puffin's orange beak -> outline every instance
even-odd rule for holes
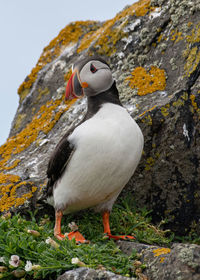
[[[83,96],[83,89],[84,85],[82,86],[79,80],[78,76],[78,72],[76,69],[72,74],[67,84],[66,88],[66,92],[65,99],[67,100],[71,100],[71,99]]]

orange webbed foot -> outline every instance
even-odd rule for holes
[[[72,240],[74,238],[76,242],[76,244],[89,243],[89,241],[85,239],[81,233],[77,230],[75,231],[73,231],[65,235],[67,236],[69,240]]]
[[[65,235],[64,235],[60,233],[54,233],[54,235],[57,239],[62,241],[63,240],[66,238]]]
[[[126,241],[131,240],[135,240],[135,237],[134,236],[126,235],[118,235],[120,236],[116,235],[113,235],[109,233],[105,234],[107,235],[109,239],[120,240],[128,240]]]

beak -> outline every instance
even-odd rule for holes
[[[83,96],[83,89],[79,80],[78,76],[78,72],[76,69],[72,74],[67,84],[66,89],[66,93],[65,98],[66,100],[70,100],[75,98]]]

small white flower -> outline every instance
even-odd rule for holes
[[[32,270],[32,265],[31,261],[26,261],[25,270],[26,271],[28,272]]]
[[[5,258],[4,257],[0,257],[0,262],[5,264],[6,262],[5,263]]]
[[[20,263],[20,259],[19,256],[15,255],[12,255],[9,261],[9,264],[14,267],[18,267]]]
[[[49,236],[45,241],[45,243],[50,245],[56,249],[60,247],[60,245],[51,238]]]
[[[80,260],[76,257],[77,258],[72,258],[71,263],[74,264],[78,264]]]
[[[76,257],[71,259],[71,263],[79,266],[82,267],[86,266],[86,264],[82,262]]]

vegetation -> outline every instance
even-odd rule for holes
[[[131,256],[125,255],[118,247],[114,241],[105,239],[102,233],[103,231],[101,216],[93,211],[84,211],[77,214],[68,215],[63,218],[62,227],[63,233],[68,230],[67,226],[69,222],[75,221],[79,227],[80,232],[88,239],[91,240],[89,244],[76,245],[75,241],[58,241],[53,236],[54,218],[50,219],[47,215],[38,218],[37,210],[35,213],[30,212],[28,219],[18,214],[11,217],[8,215],[0,217],[0,278],[7,279],[14,279],[14,277],[25,279],[54,279],[65,271],[81,266],[104,269],[109,270],[115,273],[128,276],[134,276],[137,274],[139,257],[134,250]],[[169,244],[173,237],[167,238],[165,236],[166,232],[162,231],[159,227],[151,226],[149,213],[146,209],[136,210],[135,206],[127,199],[114,206],[111,217],[111,227],[113,234],[134,234],[137,242],[144,242],[150,244]],[[140,271],[144,266],[139,261]]]

